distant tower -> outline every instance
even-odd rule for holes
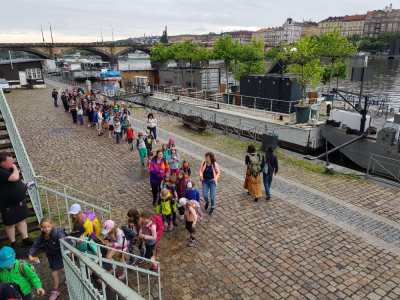
[[[165,26],[165,35],[168,36],[167,31],[167,26]]]

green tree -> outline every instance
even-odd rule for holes
[[[348,60],[347,60],[336,63],[334,66],[334,68],[333,72],[331,72],[331,67],[327,66],[325,67],[321,78],[321,82],[324,84],[328,83],[331,79],[331,73],[332,73],[332,78],[336,78],[336,87],[338,88],[339,79],[344,80],[347,78],[348,74]]]
[[[258,39],[254,36],[252,39],[250,44],[245,44],[241,46],[239,53],[239,64],[236,63],[236,59],[235,62],[236,69],[234,75],[235,80],[240,80],[240,76],[251,74],[265,74],[264,55],[265,57],[264,50],[264,44],[262,40]]]
[[[318,50],[319,56],[328,59],[330,63],[331,67],[331,74],[330,78],[332,79],[332,77],[334,66],[337,61],[345,59],[349,57],[357,52],[357,47],[349,43],[348,38],[340,36],[340,31],[335,27],[333,31],[329,32],[325,31],[319,38],[318,45]],[[328,90],[330,91],[330,87],[331,79],[329,82]]]
[[[165,30],[163,30],[163,33],[160,39],[160,43],[168,43],[168,39],[167,34]]]
[[[228,92],[228,72],[231,62],[238,59],[240,55],[240,47],[239,42],[237,39],[234,43],[231,38],[232,38],[231,35],[227,35],[227,36],[219,38],[214,45],[213,50],[214,48],[215,57],[216,59],[220,59],[224,60],[226,73],[226,89]]]
[[[301,38],[300,41],[294,43],[294,45],[285,45],[282,52],[281,51],[277,57],[288,63],[289,65],[287,69],[289,73],[294,73],[297,77],[297,81],[302,85],[302,103],[303,105],[306,98],[306,94],[307,86],[314,88],[320,83],[323,69],[320,65],[319,50],[319,43],[317,39],[311,39],[309,32],[308,32],[305,38]]]
[[[166,47],[160,42],[151,48],[150,58],[153,62],[154,61],[160,62],[161,78],[161,80],[163,76],[163,71],[166,67],[168,62],[170,59],[170,53]]]
[[[355,47],[361,40],[361,36],[358,34],[354,34],[351,36],[346,37],[350,43],[352,43]]]

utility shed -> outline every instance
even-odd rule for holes
[[[204,90],[218,91],[220,82],[220,68],[203,68],[199,69],[197,68],[193,70],[193,88],[197,89]],[[175,68],[173,69],[167,69],[159,71],[160,84],[168,86],[179,86],[185,88],[191,88],[191,73],[189,68]]]
[[[5,78],[9,84],[12,88],[25,87],[29,85],[36,86],[38,87],[44,85],[43,75],[42,70],[42,63],[43,59],[15,59],[10,60],[4,60],[0,61],[0,78]]]

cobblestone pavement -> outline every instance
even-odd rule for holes
[[[181,157],[191,160],[194,182],[199,183],[198,169],[206,149],[214,151],[222,170],[216,196],[217,209],[213,216],[206,215],[197,230],[197,247],[187,248],[186,238],[189,234],[182,229],[183,222],[172,232],[163,234],[158,259],[162,264],[163,299],[399,299],[400,267],[398,252],[399,226],[393,221],[398,221],[398,193],[366,182],[336,177],[332,178],[305,170],[299,167],[281,164],[280,175],[273,179],[273,199],[268,203],[264,201],[255,202],[242,188],[243,161],[246,144],[215,134],[201,134],[183,128],[175,121],[158,115],[160,140],[174,136]],[[113,215],[118,222],[124,221],[127,210],[132,207],[142,210],[153,210],[148,180],[142,173],[138,153],[129,151],[124,143],[117,145],[106,136],[98,137],[94,129],[73,124],[70,115],[53,106],[49,90],[40,90],[13,91],[7,98],[36,173],[64,183],[88,193],[96,195],[113,203]],[[142,127],[146,111],[134,109],[132,121],[134,127]],[[68,133],[54,133],[53,129],[72,128]]]

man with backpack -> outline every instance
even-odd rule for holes
[[[249,145],[247,150],[247,154],[245,158],[245,172],[244,176],[245,180],[244,185],[244,189],[247,189],[249,195],[253,195],[255,197],[254,201],[257,202],[258,198],[262,196],[262,189],[260,173],[261,171],[261,159],[259,154],[257,153],[254,145]]]

